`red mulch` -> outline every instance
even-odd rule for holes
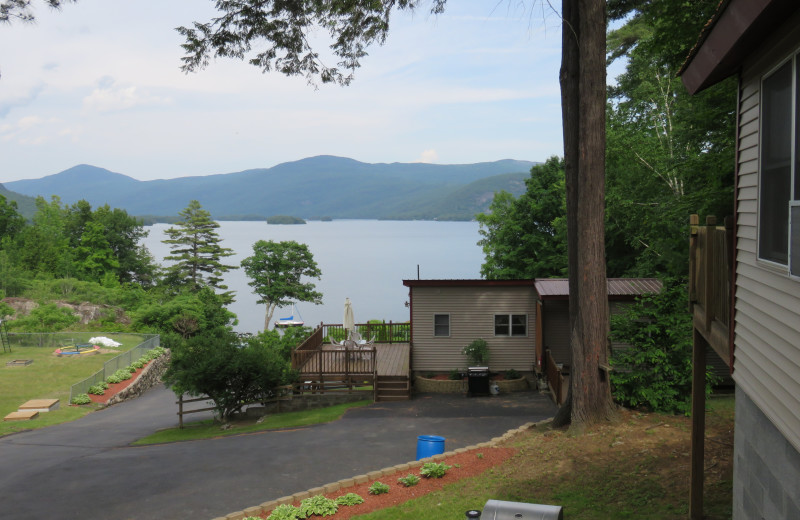
[[[446,485],[481,473],[503,462],[512,456],[516,450],[509,448],[500,448],[495,447],[478,449],[452,456],[437,462],[443,462],[451,467],[443,478],[437,479],[422,478],[417,486],[405,487],[396,480],[411,473],[420,476],[419,467],[377,479],[390,487],[390,492],[379,495],[369,495],[368,490],[375,480],[352,486],[323,496],[333,499],[348,493],[355,493],[361,496],[365,501],[361,504],[350,506],[339,506],[338,512],[334,515],[325,517],[326,520],[346,520],[353,516],[364,514],[377,510],[398,505],[440,489]],[[259,516],[266,519],[271,512]],[[479,459],[478,454],[483,454]]]
[[[103,395],[88,394],[92,402],[95,403],[105,404],[115,395],[133,383],[142,371],[143,371],[144,367],[140,369],[137,369],[130,379],[122,381],[119,383],[113,384],[109,383],[109,388],[105,390]]]

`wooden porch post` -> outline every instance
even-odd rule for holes
[[[705,419],[705,405],[706,359],[705,352],[707,343],[698,330],[693,327],[693,351],[692,360],[693,364],[692,381],[692,410],[690,481],[690,520],[703,520],[704,449]]]

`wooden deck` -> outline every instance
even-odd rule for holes
[[[339,374],[373,374],[373,366],[370,358],[372,353],[368,352],[335,350],[333,345],[325,343],[322,347],[323,354],[318,357],[313,357],[307,360],[300,369],[301,375],[316,375],[320,373],[321,361],[324,375]],[[394,343],[374,343],[377,364],[376,371],[378,376],[408,376],[410,372],[410,345]]]

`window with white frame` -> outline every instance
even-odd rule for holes
[[[495,336],[527,336],[527,315],[521,314],[496,314],[494,317]]]
[[[788,266],[790,262],[790,253],[797,250],[796,244],[800,241],[800,229],[790,224],[790,206],[796,206],[800,198],[800,124],[800,70],[798,66],[798,55],[794,56],[762,79],[761,91],[761,125],[758,240],[758,255],[760,259]],[[792,258],[791,264],[799,263],[800,259]]]
[[[434,336],[439,337],[446,337],[450,336],[450,314],[434,314]]]

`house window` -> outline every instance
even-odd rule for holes
[[[501,315],[495,315],[494,318],[495,336],[527,336],[527,315],[521,314],[503,314]]]
[[[434,336],[439,337],[450,337],[450,318],[449,314],[434,314]]]
[[[784,265],[789,264],[790,232],[796,241],[800,239],[800,230],[790,226],[789,209],[792,201],[800,200],[800,153],[800,118],[797,113],[800,108],[800,69],[797,64],[797,55],[762,80],[761,98],[761,127],[758,244],[758,258]]]

